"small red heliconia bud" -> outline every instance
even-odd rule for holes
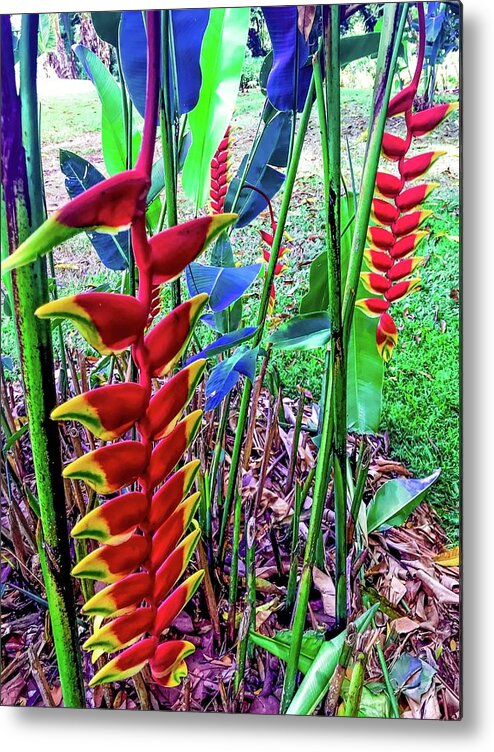
[[[422,241],[430,234],[427,231],[421,230],[416,233],[405,236],[399,239],[389,251],[390,255],[393,259],[400,259],[405,257],[414,252]]]
[[[378,226],[369,226],[367,235],[369,242],[374,246],[382,250],[389,250],[394,245],[395,239],[394,235],[390,231]]]
[[[419,277],[408,280],[399,282],[391,286],[385,294],[386,299],[391,303],[400,299],[411,293],[420,289],[420,278]]]
[[[166,375],[173,367],[189,343],[195,325],[208,299],[208,294],[199,294],[176,307],[152,329],[145,337],[145,346],[148,351],[152,375],[157,377]]]
[[[427,198],[435,188],[439,187],[439,183],[425,183],[420,185],[409,188],[396,197],[395,202],[396,205],[401,212],[407,212],[413,209],[427,199]]]
[[[379,316],[388,310],[390,303],[386,300],[382,298],[369,298],[357,300],[355,305],[364,313],[368,316],[373,317]]]
[[[438,158],[446,153],[445,151],[432,151],[426,153],[420,154],[405,160],[400,163],[399,168],[400,173],[403,179],[407,182],[411,181],[425,174]]]
[[[394,347],[397,343],[398,337],[396,326],[391,316],[387,313],[383,313],[379,319],[376,331],[376,342],[379,353],[385,362],[389,362],[391,358]]]
[[[376,176],[376,186],[378,193],[387,198],[395,198],[402,190],[404,182],[401,178],[386,172],[378,172]]]
[[[149,660],[154,655],[158,645],[158,640],[154,637],[148,637],[129,647],[120,653],[114,658],[99,670],[89,683],[89,688],[104,683],[113,682],[131,677],[143,669]]]
[[[71,572],[73,576],[93,579],[108,583],[112,583],[129,574],[139,567],[148,557],[150,550],[150,544],[144,537],[136,534],[124,542],[116,546],[106,545],[91,552],[75,565]]]
[[[135,423],[141,418],[147,407],[148,397],[144,388],[137,384],[130,382],[121,384],[113,384],[94,389],[77,396],[58,406],[53,410],[50,417],[54,420],[77,420],[88,428],[96,436],[106,441],[112,440],[121,436]]]
[[[66,318],[72,321],[87,341],[99,352],[104,355],[121,352],[134,343],[142,336],[147,319],[147,310],[138,300],[130,296],[116,293],[88,292],[63,298],[59,298],[43,305],[36,310],[36,315],[40,318]]]
[[[397,262],[388,273],[388,279],[394,282],[404,279],[409,276],[420,266],[426,261],[425,257],[413,257]]]
[[[389,281],[385,276],[373,272],[367,273],[364,272],[360,275],[362,283],[367,290],[378,294],[382,294],[386,292],[389,288],[391,283]]]
[[[384,133],[382,143],[382,154],[388,159],[392,161],[400,161],[406,154],[410,146],[411,138],[410,134],[404,139],[391,133]]]
[[[153,584],[153,579],[148,572],[137,572],[131,574],[99,591],[82,606],[82,612],[88,615],[108,617],[118,615],[130,610],[135,610],[138,604],[152,592]]]
[[[393,265],[393,259],[385,252],[378,251],[368,247],[364,252],[364,256],[367,264],[372,271],[381,272],[387,272]]]
[[[397,219],[399,215],[398,209],[392,204],[387,201],[375,198],[372,203],[372,208],[371,213],[374,220],[384,225],[392,225]]]
[[[414,137],[420,137],[427,134],[435,128],[452,112],[458,108],[459,102],[451,103],[441,104],[413,114],[409,119],[409,129]]]
[[[122,536],[130,537],[139,524],[145,517],[147,509],[147,500],[144,494],[137,492],[130,492],[110,500],[87,513],[72,529],[71,535],[76,538],[92,538],[113,545],[122,541]]]
[[[56,215],[56,221],[69,227],[86,228],[107,228],[115,229],[128,227],[135,218],[144,214],[146,206],[146,199],[150,184],[149,179],[144,175],[136,170],[129,170],[104,180],[68,202]]]
[[[169,228],[155,235],[150,239],[152,279],[154,285],[175,280],[191,262],[195,260],[200,254],[218,235],[236,220],[237,215],[232,213],[200,217]]]
[[[417,211],[402,215],[392,226],[392,230],[395,236],[398,237],[412,233],[420,227],[427,218],[433,214],[433,212],[429,210],[423,210],[421,211]]]
[[[387,115],[390,118],[396,115],[403,113],[412,108],[416,93],[417,87],[413,82],[396,94],[390,101],[388,106]]]

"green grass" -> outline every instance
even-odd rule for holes
[[[458,302],[450,294],[459,288],[459,243],[445,236],[458,234],[458,190],[442,187],[427,206],[436,212],[431,227],[436,235],[429,242],[426,251],[431,257],[422,274],[423,290],[393,306],[393,314],[400,329],[399,343],[388,369],[385,384],[382,430],[389,433],[391,453],[419,476],[428,475],[436,466],[443,469],[431,497],[451,538],[457,540],[459,507],[459,319]],[[276,281],[277,298],[276,313],[291,316],[297,313],[301,297],[307,290],[309,262],[322,251],[324,227],[319,197],[322,193],[320,173],[322,167],[318,164],[313,167],[318,174],[299,177],[286,228],[293,239],[293,248],[284,258],[288,268]],[[42,96],[43,143],[51,146],[62,145],[68,148],[87,133],[97,133],[100,127],[100,107],[96,94],[89,90],[69,96]],[[320,395],[323,351],[302,353],[273,352],[271,363],[278,369],[285,395],[295,397],[299,386],[309,389],[317,402]],[[93,251],[88,257],[88,241],[81,236],[70,250],[70,257],[83,263],[84,275],[82,280],[79,270],[61,269],[59,278],[60,294],[66,295],[104,282],[118,290],[120,276],[101,267]],[[247,150],[263,101],[263,95],[257,88],[239,97],[234,119],[234,137],[239,136],[238,150]],[[362,118],[367,117],[370,91],[342,89],[344,125],[351,143],[358,135]],[[259,217],[251,227],[233,235],[236,259],[243,264],[256,262],[260,255],[259,227],[267,227],[267,218]],[[5,316],[3,323],[2,352],[16,359],[16,339],[12,320]],[[250,289],[244,305],[244,324],[251,323],[256,317],[261,281]],[[70,345],[89,352],[87,346],[71,326],[64,324],[64,336]],[[352,146],[357,174],[365,143]],[[197,331],[205,343],[208,335],[203,327]],[[278,196],[274,203],[277,212],[280,200]],[[317,138],[317,130],[313,128],[313,137]]]
[[[101,126],[101,106],[96,92],[89,90],[76,92],[73,96],[61,95],[54,96],[44,95],[40,96],[41,112],[41,120],[42,136],[44,144],[49,144],[53,135],[60,144],[73,141],[75,137],[79,137],[84,134],[98,132]]]
[[[392,452],[417,475],[427,475],[436,467],[442,467],[442,473],[431,494],[430,499],[440,514],[448,534],[456,542],[458,535],[460,489],[459,470],[460,434],[459,335],[459,304],[457,298],[459,283],[459,244],[450,238],[433,236],[428,245],[429,260],[422,272],[422,291],[412,295],[393,307],[393,316],[400,330],[398,346],[388,367],[385,383],[382,429],[388,431]],[[458,193],[454,191],[442,191],[442,199],[436,202],[430,201],[427,207],[435,209],[435,218],[431,225],[432,233],[458,235]]]

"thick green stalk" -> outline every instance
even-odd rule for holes
[[[340,8],[336,5],[331,5],[325,45],[326,69],[326,97],[328,128],[329,191],[326,223],[327,231],[328,294],[331,328],[331,356],[332,402],[334,426],[332,448],[334,484],[335,546],[336,628],[340,631],[346,624],[347,585],[346,570],[346,429],[346,350],[343,338],[341,304],[341,245],[340,208],[341,176],[341,120],[340,97]],[[320,490],[323,506],[327,493],[327,485],[323,483]]]
[[[49,301],[45,259],[14,272],[13,281],[16,321],[27,414],[40,510],[43,537],[41,559],[64,703],[66,707],[83,707],[85,703],[70,568],[70,557],[58,427],[48,417],[56,401],[50,324],[36,319],[34,314],[39,305]],[[22,112],[24,143],[21,134],[21,115],[19,99],[15,89],[14,66],[10,20],[7,16],[2,17],[2,161],[4,167],[2,177],[7,216],[9,249],[12,253],[21,241],[27,238],[43,219],[42,186],[41,182],[36,77],[38,15],[24,15],[22,21],[20,56]]]
[[[380,642],[378,639],[375,643],[379,661],[382,671],[387,693],[390,701],[391,711],[391,716],[394,718],[400,718],[399,708],[395,692],[392,685],[383,650]],[[373,627],[375,623],[373,619]]]
[[[269,293],[274,280],[275,270],[283,237],[294,185],[304,141],[308,126],[313,104],[315,84],[312,78],[296,136],[292,156],[289,162],[280,212],[271,250],[270,259],[264,281],[259,308],[257,322],[257,330],[252,342],[253,349],[259,345],[263,337],[269,301]],[[235,489],[240,457],[252,388],[251,382],[247,379],[244,384],[233,450],[221,525],[219,544],[220,552],[223,546],[230,509]]]
[[[384,6],[383,22],[378,57],[371,119],[368,131],[368,138],[355,223],[355,228],[350,256],[343,302],[343,325],[345,342],[348,343],[353,318],[355,302],[359,282],[377,172],[391,89],[404,27],[407,15],[409,3],[389,3]]]
[[[281,703],[281,712],[286,713],[295,690],[297,671],[312,578],[312,570],[326,497],[332,448],[339,443],[334,440],[335,424],[335,407],[341,412],[340,401],[345,398],[344,359],[341,352],[338,356],[338,372],[333,365],[333,378],[326,380],[321,442],[316,470],[314,494],[305,555],[292,627],[292,638]],[[379,123],[379,130],[372,129],[364,171],[361,194],[369,204],[365,226],[362,230],[362,246],[359,265],[356,274],[356,284],[358,284],[360,269],[377,169],[391,82],[387,83],[394,70],[398,49],[395,30],[398,4],[386,4],[376,75],[376,91],[382,93],[374,98],[374,107],[379,113],[384,107],[384,116],[381,129],[381,119],[373,114],[371,123]],[[346,496],[345,483],[346,463],[340,466],[337,459],[334,463],[335,473],[335,497],[340,505],[339,519],[336,523],[337,547],[337,569],[339,597],[340,619],[346,604],[342,598],[347,586],[343,553],[346,560]],[[369,166],[369,155],[377,148],[373,175]],[[360,200],[357,216],[357,228],[362,226],[362,209]],[[348,341],[343,314],[343,337],[340,341],[340,346]],[[361,245],[354,239],[354,245],[358,251]],[[348,268],[352,269],[352,257]],[[337,384],[339,393],[335,394]],[[327,109],[334,105],[330,102]],[[352,310],[355,296],[353,295]],[[361,218],[358,224],[359,212]]]
[[[246,513],[245,524],[245,538],[246,542],[245,565],[247,591],[246,596],[247,601],[241,624],[239,631],[237,654],[237,670],[235,674],[234,685],[234,691],[238,694],[245,671],[245,665],[249,641],[250,632],[255,629],[256,605],[255,558],[255,505],[251,504],[249,509]]]
[[[357,660],[353,668],[347,699],[345,705],[344,715],[347,717],[358,717],[358,713],[360,705],[361,698],[365,675],[365,668],[367,660],[367,657],[365,653],[359,653]]]

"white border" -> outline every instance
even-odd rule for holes
[[[493,593],[494,501],[494,485],[492,385],[493,316],[494,220],[494,178],[493,171],[494,123],[493,95],[494,3],[483,0],[464,0],[463,93],[464,236],[463,253],[464,442],[463,544],[464,560],[463,721],[459,723],[248,716],[239,716],[103,711],[83,711],[4,708],[0,710],[1,737],[4,751],[43,749],[52,752],[77,752],[90,749],[142,750],[240,752],[273,748],[286,752],[312,750],[383,752],[387,749],[415,749],[419,752],[482,752],[493,747],[494,729]],[[3,1],[1,12],[80,11],[80,0]],[[143,2],[88,2],[91,9],[134,9]],[[147,2],[146,8],[177,7],[178,3]],[[184,1],[181,7],[210,7],[213,3]],[[245,5],[231,0],[228,5]],[[267,1],[266,5],[287,4]]]

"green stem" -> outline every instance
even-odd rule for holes
[[[340,96],[340,8],[336,5],[331,5],[325,46],[326,62],[326,96],[328,131],[328,163],[329,169],[327,214],[326,223],[329,313],[331,325],[331,355],[332,403],[334,427],[331,446],[333,459],[335,523],[335,553],[336,627],[338,631],[344,628],[347,616],[346,537],[346,370],[346,350],[343,338],[341,304],[341,232],[340,220],[341,170],[341,119]],[[320,486],[321,499],[319,503],[324,504],[327,492],[327,482]]]
[[[315,87],[314,78],[312,78],[295,140],[293,152],[288,168],[277,227],[274,235],[270,258],[263,285],[257,321],[257,330],[252,342],[252,348],[258,347],[263,337],[269,301],[269,293],[274,280],[275,270],[280,250],[302,149],[306,134],[312,109]],[[247,379],[244,384],[233,450],[221,525],[219,542],[220,552],[223,546],[230,509],[235,490],[240,456],[250,400],[252,385]]]
[[[409,3],[389,3],[384,6],[383,24],[379,49],[371,119],[368,131],[368,138],[355,223],[355,228],[350,256],[343,303],[343,322],[345,343],[349,340],[366,239],[379,160],[389,101],[398,54],[408,10]]]
[[[293,621],[292,637],[281,703],[281,712],[286,713],[295,690],[298,663],[301,647],[312,578],[312,570],[326,497],[332,448],[342,451],[342,435],[346,438],[346,428],[342,432],[342,408],[336,396],[345,403],[345,363],[344,350],[333,354],[333,378],[326,380],[321,442],[316,469],[314,495],[303,567]],[[398,9],[397,3],[385,5],[376,76],[376,88],[368,149],[356,222],[356,228],[350,261],[348,280],[352,280],[355,290],[358,284],[374,186],[391,85],[391,81],[399,46],[396,42],[395,25]],[[334,462],[336,532],[337,610],[337,620],[346,617],[346,485],[345,481],[346,463],[341,464],[341,455]],[[348,340],[349,331],[344,326],[352,321],[351,316],[345,317],[345,301],[343,307],[343,335],[337,339],[340,349]],[[331,312],[337,315],[336,305],[330,294]],[[330,59],[338,53],[332,44],[329,50]],[[333,158],[336,159],[338,146],[333,143]],[[350,304],[352,316],[355,297],[355,291]],[[335,85],[336,72],[333,77],[330,92]],[[335,421],[340,434],[335,437]],[[336,37],[336,28],[333,22],[333,33]],[[335,405],[339,420],[335,420]],[[328,102],[328,108],[333,106],[334,102]],[[330,159],[332,148],[328,144]],[[401,31],[405,22],[402,17]],[[330,265],[329,278],[333,271]],[[402,37],[399,30],[398,41]],[[360,260],[355,259],[358,252]]]
[[[85,703],[70,568],[70,557],[58,427],[48,418],[56,400],[50,323],[36,319],[34,311],[49,299],[45,258],[14,273],[13,280],[17,329],[25,400],[30,429],[30,437],[41,517],[43,542],[40,553],[64,703],[65,707],[83,707]],[[22,113],[24,148],[22,144],[20,103],[15,89],[14,66],[9,17],[2,17],[2,133],[4,145],[4,156],[8,156],[2,176],[7,215],[10,252],[14,250],[43,220],[42,186],[36,81],[38,15],[25,14],[22,19],[20,56]]]
[[[345,705],[344,715],[347,717],[358,717],[358,713],[360,705],[361,698],[365,674],[365,669],[367,658],[366,653],[360,653],[353,668],[347,698]]]
[[[391,682],[390,677],[381,643],[377,640],[375,643],[379,661],[383,675],[384,680],[391,707],[391,714],[393,718],[400,718],[399,708],[395,693]],[[375,629],[375,620],[373,620],[373,626]]]

